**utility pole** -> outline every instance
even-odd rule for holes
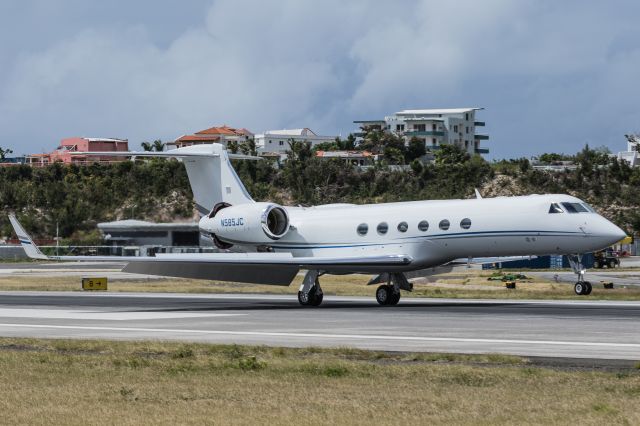
[[[56,256],[59,256],[59,240],[60,242],[59,235],[59,221],[56,221]]]

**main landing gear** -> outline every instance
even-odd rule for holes
[[[592,291],[592,284],[589,282],[584,280],[584,276],[586,272],[586,267],[585,269],[582,263],[582,257],[581,253],[576,255],[568,255],[568,259],[571,266],[573,270],[578,276],[578,282],[574,286],[574,290],[577,295],[589,295]]]
[[[380,305],[387,306],[397,305],[401,297],[400,290],[412,291],[413,286],[402,273],[384,273],[375,277],[368,283],[369,285],[376,284],[385,283],[377,288],[375,295],[377,301]],[[323,274],[317,270],[309,270],[306,274],[300,287],[298,293],[298,300],[301,305],[306,306],[320,306],[323,300],[323,292],[319,282],[319,277]]]
[[[323,299],[323,293],[318,279],[321,274],[316,270],[309,270],[306,275],[299,289],[298,296],[299,303],[304,306],[320,306]]]
[[[384,273],[372,279],[369,283],[369,285],[387,281],[386,284],[380,285],[375,292],[377,302],[381,305],[388,306],[397,305],[401,297],[401,293],[400,290],[412,291],[413,286],[402,273]]]

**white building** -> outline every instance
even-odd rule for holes
[[[627,151],[622,151],[618,153],[618,160],[624,160],[628,162],[632,167],[640,166],[640,159],[638,153],[638,148],[640,145],[640,135],[635,135],[624,135],[627,139]]]
[[[284,153],[290,149],[289,142],[291,140],[310,143],[312,147],[325,142],[333,142],[336,136],[320,136],[315,133],[309,128],[303,128],[301,129],[290,129],[265,131],[264,133],[255,135],[256,148],[259,154],[266,153]]]
[[[363,130],[367,128],[388,131],[404,138],[407,144],[414,137],[423,141],[428,151],[438,150],[442,144],[451,144],[456,145],[471,154],[487,154],[489,150],[480,146],[481,141],[489,139],[488,135],[476,133],[477,128],[486,126],[484,121],[476,121],[476,112],[484,108],[456,108],[454,109],[429,109],[407,110],[400,111],[381,120],[369,120],[355,121]],[[362,137],[365,133],[357,133],[356,136]]]

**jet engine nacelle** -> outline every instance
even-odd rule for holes
[[[289,231],[290,225],[288,213],[284,207],[271,203],[254,203],[234,206],[226,206],[218,210],[212,211],[211,217],[203,217],[200,222],[200,230],[212,234],[220,240],[229,243],[242,243],[266,245],[283,237]]]

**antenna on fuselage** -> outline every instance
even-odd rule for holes
[[[477,199],[481,199],[483,198],[480,193],[478,189],[476,188],[474,188],[475,194]]]

